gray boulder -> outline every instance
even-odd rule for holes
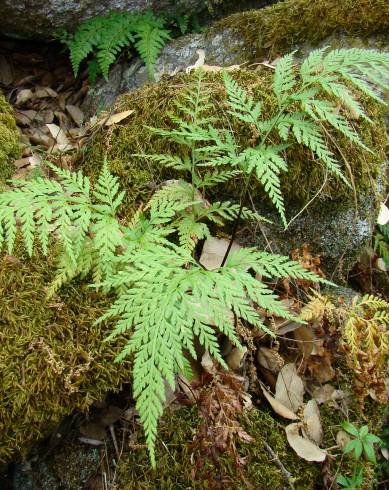
[[[201,0],[82,0],[1,0],[0,5],[0,15],[2,20],[0,30],[1,34],[17,36],[24,38],[51,38],[57,30],[62,28],[73,30],[81,21],[97,15],[103,15],[111,10],[120,11],[135,12],[150,9],[156,12],[164,12],[164,11],[189,13],[206,8],[206,2]]]

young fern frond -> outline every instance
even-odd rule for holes
[[[280,106],[286,101],[290,94],[290,91],[296,86],[297,82],[294,71],[294,65],[293,52],[281,58],[276,65],[274,77],[273,91],[277,97]]]

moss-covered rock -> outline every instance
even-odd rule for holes
[[[11,177],[14,171],[14,168],[12,164],[14,160],[18,158],[20,154],[19,139],[19,133],[14,119],[12,114],[12,110],[10,106],[6,101],[3,95],[0,94],[0,185],[7,179]]]
[[[122,383],[131,379],[129,363],[125,362],[118,367],[113,361],[120,348],[103,342],[110,329],[110,325],[93,326],[93,322],[102,312],[108,300],[81,284],[73,284],[61,291],[61,297],[50,301],[45,300],[45,287],[52,276],[53,259],[38,257],[29,260],[22,256],[21,260],[9,256],[0,258],[0,462],[8,459],[17,451],[27,452],[32,442],[51,430],[66,415],[76,409],[85,410],[96,400],[102,399],[107,392],[119,389]]]
[[[260,10],[244,12],[232,15],[215,24],[207,35],[211,37],[227,29],[235,38],[243,38],[245,47],[244,56],[248,62],[266,56],[273,57],[291,50],[295,45],[305,42],[318,43],[335,32],[341,32],[351,35],[366,37],[376,34],[383,34],[387,36],[389,28],[389,3],[385,0],[319,0],[315,1],[305,0],[286,0]]]
[[[264,226],[267,237],[271,237],[274,251],[286,253],[306,242],[312,245],[315,252],[323,255],[326,270],[331,273],[338,264],[338,273],[342,270],[347,271],[355,262],[356,258],[370,236],[374,225],[375,199],[380,171],[385,158],[386,133],[380,107],[374,102],[361,98],[374,124],[353,120],[353,124],[365,142],[373,151],[369,153],[350,143],[344,136],[328,127],[329,145],[337,157],[345,175],[354,182],[355,190],[348,188],[338,180],[326,175],[323,165],[313,158],[313,154],[296,143],[287,152],[288,172],[281,176],[283,193],[286,199],[287,218],[291,219],[322,187],[319,197],[299,219],[295,220],[289,230],[289,234],[285,234],[280,226]],[[132,155],[142,153],[174,153],[184,151],[164,138],[156,136],[144,126],[172,128],[168,113],[175,108],[173,103],[195,75],[181,75],[124,95],[119,99],[115,110],[120,111],[131,109],[135,112],[115,128],[99,132],[86,151],[81,166],[92,176],[97,173],[103,158],[108,158],[112,169],[120,178],[127,193],[125,213],[131,212],[142,202],[147,200],[156,184],[165,179],[178,177],[174,173],[164,171],[160,166]],[[203,89],[214,104],[213,114],[221,127],[231,127],[242,147],[246,147],[253,136],[247,126],[228,118],[225,102],[226,96],[220,73],[207,73]],[[278,105],[271,89],[273,71],[264,68],[256,71],[238,70],[233,73],[234,78],[257,100],[262,101],[263,113],[269,118],[276,113]],[[269,209],[266,194],[258,184],[253,184],[249,192],[258,211],[267,214],[276,223],[280,222],[279,217]],[[218,191],[226,197],[239,198],[241,191],[242,182],[238,179]],[[261,246],[266,245],[260,233],[258,239]],[[355,212],[355,204],[359,210],[359,216]]]
[[[305,44],[315,46],[330,36],[337,35],[346,38],[350,36],[358,37],[362,43],[368,38],[378,39],[379,47],[389,46],[389,6],[386,0],[286,0],[261,9],[240,12],[226,17],[210,26],[207,32],[200,34],[191,34],[174,40],[164,48],[156,64],[155,71],[158,78],[164,74],[176,72],[194,64],[198,57],[197,49],[205,50],[207,64],[224,66],[262,61],[266,59],[273,59],[280,55],[296,49]],[[137,60],[128,64],[116,65],[112,71],[108,82],[102,81],[90,89],[89,94],[84,103],[84,109],[91,113],[101,108],[109,108],[119,94],[141,87],[148,80],[146,68]],[[326,45],[338,46],[339,42],[332,43],[326,41]],[[260,7],[262,2],[253,2],[253,6]],[[378,47],[374,41],[371,47]]]

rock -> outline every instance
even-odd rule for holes
[[[0,13],[2,20],[0,32],[5,35],[10,35],[23,38],[42,38],[51,39],[59,29],[73,30],[83,20],[112,11],[118,11],[137,12],[151,9],[157,13],[166,12],[189,13],[206,9],[205,0],[176,0],[172,2],[168,0],[33,0],[3,0],[0,5]]]
[[[344,45],[349,36],[359,36],[353,43],[366,43],[360,40],[373,36],[372,41],[367,43],[369,48],[377,45],[375,36],[384,35],[379,44],[387,45],[386,33],[389,28],[389,8],[387,0],[354,0],[352,10],[346,3],[335,0],[286,0],[259,10],[254,10],[233,14],[211,25],[207,32],[200,34],[191,34],[172,41],[163,50],[155,68],[158,80],[164,74],[170,74],[182,71],[196,61],[198,48],[205,51],[207,64],[226,66],[237,64],[244,64],[272,59],[300,47],[302,57],[321,41],[336,47]],[[83,109],[91,114],[98,109],[107,109],[112,105],[118,95],[142,86],[147,82],[146,69],[138,59],[126,64],[117,65],[112,69],[108,83],[102,80],[91,88]],[[320,19],[320,29],[317,29],[317,19]],[[369,12],[368,18],[365,11]]]

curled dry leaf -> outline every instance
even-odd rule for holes
[[[233,348],[230,353],[226,356],[225,360],[229,368],[233,370],[239,369],[242,366],[247,354],[247,347],[245,346],[244,345],[242,350],[236,347]]]
[[[106,119],[101,120],[100,124],[103,124],[108,127],[120,122],[125,119],[130,115],[136,111],[132,110],[128,110],[118,113],[114,114],[110,116]]]
[[[49,87],[37,87],[33,96],[34,98],[38,98],[57,97],[58,95],[58,93],[54,90]]]
[[[298,456],[308,461],[322,462],[326,459],[327,453],[321,449],[315,444],[309,440],[305,438],[300,435],[300,423],[293,423],[288,425],[285,429],[288,442],[294,450]]]
[[[259,347],[257,353],[257,358],[258,364],[268,370],[274,374],[278,374],[283,366],[284,362],[283,358],[281,357],[278,351],[264,347]]]
[[[336,436],[336,442],[339,447],[343,450],[347,444],[351,439],[349,434],[346,432],[342,430],[339,430]]]
[[[291,420],[298,420],[298,416],[292,411],[277,400],[265,389],[263,385],[261,385],[262,391],[266,399],[269,403],[275,412],[276,413],[282,417]]]
[[[303,414],[304,427],[303,429],[304,435],[317,444],[321,443],[323,435],[323,432],[320,418],[320,414],[317,402],[313,399],[306,404]]]
[[[220,267],[223,260],[225,254],[229,245],[229,240],[222,238],[210,237],[205,240],[199,262],[208,270],[212,270]],[[234,241],[231,248],[231,252],[240,249],[240,245],[235,242]]]
[[[282,368],[277,378],[275,398],[286,407],[293,412],[296,413],[303,404],[304,386],[302,379],[298,376],[296,367],[293,363],[289,363]]]
[[[215,375],[216,375],[217,371],[217,367],[215,362],[207,350],[203,355],[201,360],[201,364],[205,371],[210,374]]]

